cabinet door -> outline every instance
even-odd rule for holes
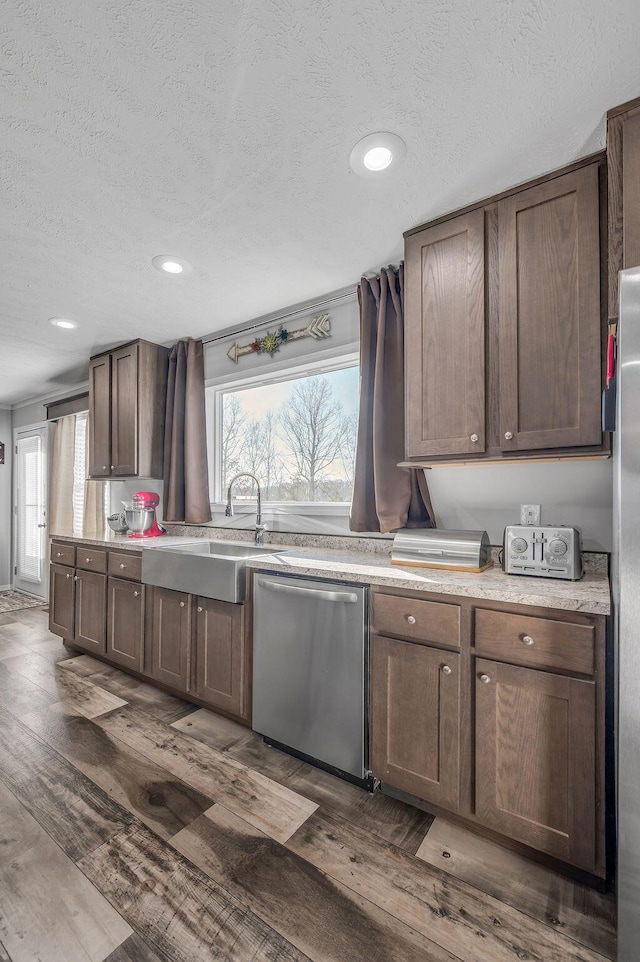
[[[499,832],[589,871],[594,871],[596,838],[595,731],[596,713],[595,686],[593,682],[479,659],[476,664],[476,815],[479,821]]]
[[[502,451],[527,450],[601,444],[601,348],[599,206],[598,165],[591,165],[511,196],[499,203],[500,434]]]
[[[111,424],[112,476],[134,476],[138,474],[137,455],[138,408],[138,344],[134,344],[112,352],[112,419]]]
[[[241,717],[246,717],[249,701],[247,688],[245,635],[244,628],[244,606],[202,598],[198,598],[195,629],[196,653],[194,676],[194,693],[214,707]]]
[[[190,690],[191,632],[191,594],[155,587],[148,593],[146,640],[148,650],[147,669],[152,677],[165,684],[179,690],[186,691]]]
[[[75,620],[75,592],[74,569],[63,565],[50,564],[49,624],[49,630],[67,640],[73,640]]]
[[[484,226],[484,211],[474,211],[407,237],[405,248],[406,272],[405,311],[406,457],[471,454],[485,451]]]
[[[104,355],[89,361],[89,420],[90,424],[89,441],[89,476],[97,478],[111,476],[111,355]]]
[[[107,626],[106,655],[113,662],[139,672],[143,672],[144,660],[144,588],[140,583],[109,577],[107,588]]]
[[[371,768],[375,777],[403,791],[451,810],[456,810],[458,806],[459,762],[459,658],[457,654],[373,635],[371,642]]]
[[[75,600],[75,633],[74,644],[88,651],[104,654],[106,649],[106,576],[103,574],[76,569],[75,581],[76,585]]]

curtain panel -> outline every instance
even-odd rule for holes
[[[435,518],[423,469],[398,468],[404,456],[404,268],[402,264],[397,271],[391,267],[382,270],[376,278],[362,278],[358,288],[360,315],[360,401],[353,498],[349,527],[354,531],[390,533],[404,527],[435,527]]]
[[[202,341],[190,338],[177,342],[170,353],[167,392],[164,449],[164,478],[163,521],[204,524],[211,520],[206,442],[204,361]]]

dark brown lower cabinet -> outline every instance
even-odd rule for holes
[[[195,667],[192,693],[213,707],[243,718],[248,717],[250,700],[247,682],[247,666],[244,615],[244,606],[198,597],[195,624]]]
[[[453,811],[458,808],[460,735],[459,730],[460,683],[458,654],[421,645],[373,635],[371,639],[371,722],[370,763],[374,777],[405,792]]]
[[[90,652],[106,653],[106,575],[94,572],[76,569],[75,578],[75,634],[73,638],[73,644]]]
[[[143,672],[144,666],[145,588],[140,583],[109,577],[107,585],[107,626],[106,655],[112,662],[139,672]]]
[[[146,672],[153,678],[180,691],[190,691],[192,600],[193,595],[164,588],[153,587],[148,590],[146,608],[145,644],[146,650],[145,664]]]
[[[75,572],[74,568],[51,563],[50,568],[49,618],[49,630],[65,639],[70,641],[74,639],[75,616],[75,587],[76,583],[74,579]]]
[[[596,695],[595,682],[479,659],[475,664],[476,682],[476,819],[494,830],[588,871],[595,870],[596,832]]]

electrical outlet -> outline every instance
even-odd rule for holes
[[[521,516],[520,521],[521,525],[536,526],[540,525],[541,511],[541,505],[521,505]]]

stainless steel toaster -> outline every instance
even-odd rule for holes
[[[493,565],[489,539],[486,531],[472,531],[432,529],[413,529],[405,528],[396,533],[392,550],[391,563],[398,565],[419,566],[479,572]]]
[[[581,554],[580,533],[577,528],[560,526],[537,526],[509,525],[505,528],[503,550],[503,568],[506,573],[569,580],[579,580],[583,574]]]

